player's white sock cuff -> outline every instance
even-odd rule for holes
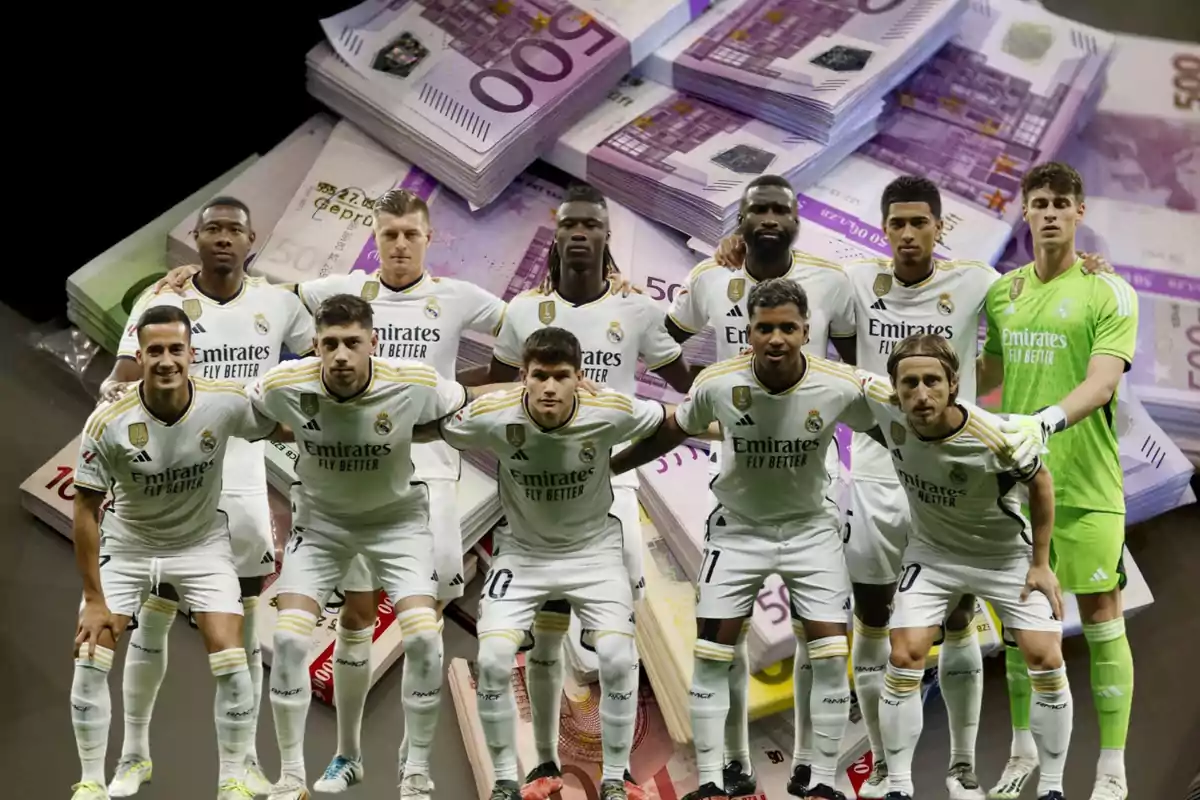
[[[437,616],[434,609],[421,607],[409,609],[396,615],[396,621],[404,638],[424,633],[436,635],[440,632]]]
[[[886,638],[890,635],[888,626],[879,627],[869,626],[856,616],[853,619],[853,627],[855,638],[864,637],[870,639],[877,639]]]
[[[315,615],[305,610],[299,609],[286,609],[279,612],[276,619],[276,636],[283,631],[306,639],[310,637],[316,626],[317,619]]]
[[[826,637],[810,641],[807,646],[810,661],[815,662],[819,660],[849,656],[849,649],[847,636],[838,636]]]
[[[351,646],[365,643],[371,645],[375,628],[373,625],[369,627],[361,629],[352,629],[344,627],[339,627],[338,632],[338,639],[343,642]]]
[[[142,617],[148,612],[157,613],[170,616],[168,623],[173,622],[174,618],[178,611],[178,602],[154,595],[150,595],[142,606]]]
[[[223,650],[209,654],[210,669],[213,675],[217,677],[243,671],[248,671],[248,663],[245,649],[240,647]]]
[[[81,647],[79,655],[74,659],[77,666],[85,667],[106,673],[110,671],[114,661],[114,655],[113,651],[105,647],[98,645],[94,648],[94,652],[89,656],[86,645]]]
[[[900,699],[919,692],[924,676],[924,670],[900,668],[889,662],[886,668],[884,683],[884,693],[895,699]]]

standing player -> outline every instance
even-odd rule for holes
[[[776,278],[755,285],[748,298],[751,354],[715,364],[699,374],[690,394],[653,439],[645,440],[613,457],[613,471],[621,472],[650,461],[718,421],[724,434],[720,470],[712,488],[719,503],[708,519],[704,557],[698,580],[697,629],[691,708],[700,787],[689,799],[729,797],[723,787],[724,728],[729,705],[729,666],[745,619],[749,618],[764,578],[778,573],[789,590],[793,615],[802,624],[813,678],[810,703],[814,748],[811,766],[812,787],[788,787],[800,797],[845,800],[834,787],[839,751],[849,712],[845,604],[849,596],[836,505],[826,495],[830,481],[825,456],[839,421],[859,431],[876,427],[851,368],[801,352],[808,335],[808,299],[795,281]]]
[[[679,345],[665,330],[657,304],[643,295],[614,293],[610,276],[608,211],[603,196],[588,185],[570,187],[558,211],[555,242],[550,252],[547,287],[523,293],[511,300],[495,346],[490,375],[493,382],[512,380],[522,366],[525,343],[532,334],[552,324],[570,332],[581,342],[584,377],[629,396],[636,392],[638,359],[680,393],[688,391],[692,377]],[[570,605],[560,599],[548,604],[535,616],[526,670],[538,764],[526,777],[527,797],[546,797],[563,787],[558,761],[559,711],[563,682],[562,645],[569,626]],[[636,601],[644,594],[636,472],[613,480],[614,513],[621,521],[626,562]]]
[[[1086,278],[1075,245],[1075,229],[1085,214],[1081,177],[1066,164],[1050,163],[1033,168],[1022,183],[1023,211],[1034,240],[1035,261],[1002,277],[987,298],[988,333],[980,368],[981,390],[988,391],[1003,382],[1002,411],[1039,417],[1041,439],[1058,432],[1046,462],[1056,467],[1057,514],[1053,543],[1055,569],[1064,590],[1076,595],[1092,662],[1091,683],[1100,726],[1100,754],[1092,800],[1123,800],[1128,795],[1124,757],[1133,692],[1133,661],[1122,614],[1121,590],[1125,580],[1122,559],[1125,526],[1123,482],[1115,423],[1118,381],[1133,361],[1139,309],[1135,290],[1121,278],[1108,273]],[[1030,689],[1024,666],[1010,649],[1007,664],[1014,732],[1010,762],[989,797],[1005,800],[1016,798],[1038,762],[1030,732]]]
[[[742,266],[724,270],[716,259],[705,260],[695,267],[675,298],[665,324],[669,334],[682,343],[709,325],[715,330],[717,362],[740,356],[748,346],[747,292],[761,281],[773,278],[787,278],[801,284],[810,300],[809,338],[802,351],[820,358],[826,358],[831,341],[844,362],[854,364],[856,327],[852,292],[843,270],[836,264],[792,248],[799,229],[797,198],[790,184],[782,177],[766,174],[749,183],[741,200],[735,260]],[[755,794],[756,785],[749,753],[749,723],[747,701],[749,678],[747,626],[737,644],[730,672],[730,709],[726,731],[725,788],[733,796]],[[793,754],[793,790],[809,785],[810,739],[808,704],[812,675],[799,624],[792,622],[798,638],[794,661],[796,747]],[[840,467],[836,445],[829,450],[827,466],[834,476]],[[710,464],[713,478],[719,461],[719,443],[713,443]]]
[[[249,384],[279,362],[282,346],[299,355],[311,351],[313,335],[312,319],[292,292],[245,275],[243,265],[255,237],[247,206],[233,197],[217,197],[202,207],[193,232],[202,267],[177,293],[147,294],[134,313],[160,306],[180,308],[190,320],[195,359],[191,363],[192,375]],[[275,570],[275,547],[268,504],[264,445],[235,439],[229,446],[220,507],[227,514],[244,605],[244,641],[254,692],[251,736],[247,765],[247,783],[254,792],[265,793],[270,787],[258,764],[255,741],[262,687],[262,657],[256,629],[256,609],[264,578]],[[109,790],[112,797],[130,797],[153,775],[148,732],[156,697],[166,672],[168,635],[178,609],[178,595],[168,583],[158,585],[138,614],[138,625],[131,637],[123,684],[125,731],[122,755]],[[137,380],[142,372],[134,357],[139,346],[135,325],[129,325],[121,342],[110,384]]]
[[[372,356],[378,347],[370,304],[352,295],[334,295],[323,302],[316,315],[318,357],[277,366],[255,385],[251,396],[262,413],[287,422],[295,432],[300,451],[296,469],[299,482],[293,489],[293,531],[278,584],[278,615],[271,694],[283,775],[272,791],[270,800],[303,800],[308,797],[303,756],[304,727],[311,696],[306,658],[318,614],[356,556],[362,554],[393,600],[406,648],[403,671],[403,698],[409,747],[400,789],[402,797],[429,800],[428,756],[440,706],[442,656],[435,607],[436,592],[427,489],[414,479],[410,456],[413,426],[451,414],[467,403],[469,391],[418,362],[391,362]]]
[[[94,410],[84,428],[75,479],[74,542],[84,590],[76,641],[77,647],[71,709],[82,768],[81,780],[74,788],[73,800],[108,800],[103,771],[112,711],[107,681],[116,642],[151,591],[170,582],[189,604],[204,638],[216,684],[216,723],[220,763],[219,800],[243,800],[254,795],[244,782],[254,726],[254,694],[243,641],[242,599],[229,534],[229,515],[219,507],[227,443],[230,437],[262,438],[278,430],[276,424],[257,415],[239,382],[188,378],[194,352],[189,317],[179,308],[156,306],[143,311],[133,326],[138,343],[134,356],[142,377],[131,392]],[[101,519],[101,508],[110,489],[114,500]]]
[[[950,341],[934,333],[911,335],[898,343],[887,360],[890,381],[867,373],[863,388],[888,445],[893,464],[909,500],[913,524],[891,617],[891,651],[879,713],[884,744],[889,757],[888,800],[913,800],[912,759],[922,727],[921,687],[927,654],[951,605],[963,594],[975,594],[991,603],[1007,630],[1014,634],[1037,693],[1032,720],[1042,772],[1038,792],[1040,800],[1063,800],[1063,770],[1071,733],[1073,708],[1061,646],[1062,601],[1058,583],[1050,567],[1050,545],[1054,519],[1054,482],[1036,455],[1016,464],[998,418],[958,397],[958,357]],[[1017,485],[1027,486],[1031,522],[1021,513],[1023,491]]]
[[[608,390],[591,397],[577,391],[587,363],[580,341],[564,329],[546,326],[529,335],[520,358],[523,387],[484,398],[441,425],[441,435],[455,447],[488,449],[500,458],[499,482],[502,504],[510,525],[507,534],[497,541],[497,555],[486,578],[479,622],[478,710],[496,776],[491,800],[520,800],[514,737],[515,705],[510,683],[515,656],[534,619],[547,600],[565,600],[593,635],[602,688],[600,714],[604,755],[600,791],[601,800],[626,800],[626,774],[637,712],[637,687],[633,595],[623,551],[624,521],[616,512],[609,468],[609,451],[624,442],[652,435],[664,423],[663,405]]]

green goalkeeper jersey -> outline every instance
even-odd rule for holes
[[[1112,274],[1084,274],[1081,259],[1059,276],[1044,284],[1037,276],[1032,263],[1004,275],[990,288],[985,306],[988,329],[984,353],[1003,358],[1002,412],[1029,415],[1047,406],[1057,405],[1086,378],[1090,358],[1104,353],[1132,363],[1136,341],[1138,309],[1136,292],[1124,279]],[[1124,513],[1123,472],[1120,462],[1116,426],[1116,393],[1107,403],[1085,419],[1051,438],[1045,462],[1054,475],[1057,505],[1086,510]]]

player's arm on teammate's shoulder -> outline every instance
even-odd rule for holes
[[[683,354],[681,343],[667,328],[670,317],[659,317],[657,308],[651,306],[644,309],[644,324],[642,340],[639,344],[639,352],[648,370],[662,378],[667,384],[680,393],[689,391],[697,373],[689,365]]]
[[[506,315],[507,304],[502,300],[481,287],[465,282],[457,283],[466,296],[465,304],[468,309],[465,328],[472,331],[498,337],[503,326]],[[490,363],[466,368],[457,371],[456,380],[465,386],[480,386],[492,380]]]
[[[153,288],[153,294],[160,294],[167,289],[181,295],[184,286],[188,280],[201,271],[200,264],[191,264],[173,268],[162,278],[157,281]]]
[[[721,239],[713,256],[714,261],[719,265],[734,270],[739,269],[744,265],[746,252],[745,241],[741,235],[734,233]]]
[[[613,474],[621,474],[658,458],[678,446],[691,437],[705,435],[716,420],[709,394],[702,385],[694,385],[691,392],[679,406],[664,406],[663,420],[653,434],[635,442],[628,448],[612,456],[611,467]]]
[[[862,369],[855,368],[853,374],[860,388],[859,398],[853,400],[851,404],[838,420],[854,431],[865,434],[885,448],[890,448],[880,428],[879,417],[876,413],[876,405],[895,406],[899,404],[889,379]]]
[[[116,360],[112,370],[107,378],[101,384],[98,397],[98,403],[110,402],[120,397],[134,385],[142,376],[142,371],[135,358],[127,356],[119,356]]]

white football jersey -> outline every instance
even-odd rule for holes
[[[672,321],[683,331],[694,334],[711,325],[716,335],[716,357],[718,361],[728,360],[749,351],[747,301],[750,290],[757,282],[745,270],[730,271],[709,258],[695,267],[673,301],[669,314]],[[851,337],[856,334],[854,305],[850,287],[842,268],[837,264],[800,251],[793,251],[791,270],[784,276],[797,282],[807,293],[809,304],[810,339],[803,351],[822,358],[827,357],[830,338]]]
[[[915,333],[930,333],[943,336],[952,344],[959,358],[959,397],[973,402],[976,398],[975,362],[978,350],[979,321],[988,290],[1000,275],[990,265],[973,261],[936,261],[932,274],[917,284],[905,285],[895,278],[892,261],[885,259],[865,259],[844,264],[856,305],[857,333],[857,367],[874,374],[887,375],[887,360],[899,341]],[[862,434],[853,436],[851,466],[854,479],[895,483],[897,478],[887,454],[877,442]]]
[[[179,295],[167,290],[155,296],[149,289],[134,307],[119,346],[118,357],[135,358],[139,347],[135,326],[141,314],[149,307],[170,306],[181,308],[191,321],[194,359],[191,371],[193,375],[215,380],[233,380],[245,385],[254,382],[280,361],[282,345],[296,355],[312,353],[314,334],[312,319],[294,293],[283,287],[270,284],[260,277],[246,276],[239,294],[225,302],[216,301],[199,291],[190,278]],[[238,440],[230,444],[224,478],[226,495],[266,493],[265,449],[263,444]]]
[[[633,292],[627,297],[612,293],[610,288],[596,301],[576,306],[554,292],[547,294],[532,289],[511,299],[493,354],[500,362],[520,369],[525,340],[535,331],[547,326],[557,326],[569,331],[579,339],[583,358],[583,372],[589,379],[623,394],[634,395],[637,390],[637,364],[640,357],[648,370],[654,370],[681,357],[682,347],[666,331],[661,310],[654,300]],[[638,487],[636,471],[613,477],[616,486]]]
[[[655,434],[664,419],[663,405],[605,389],[595,396],[579,392],[572,413],[564,425],[548,430],[535,423],[527,412],[523,387],[482,397],[441,425],[443,438],[458,449],[482,449],[495,453],[499,460],[498,480],[501,501],[510,529],[496,545],[507,553],[510,549],[540,555],[580,552],[606,543],[620,549],[620,540],[604,541],[620,526],[610,514],[613,498],[609,451],[618,443]]]
[[[1023,485],[1032,479],[1042,465],[1036,455],[1026,464],[1014,464],[1004,453],[1000,418],[965,400],[957,401],[965,413],[964,425],[949,436],[929,441],[914,432],[894,397],[890,381],[884,376],[863,374],[865,393],[873,413],[890,447],[890,458],[906,492],[915,523],[912,542],[965,562],[1003,562],[1030,556],[1032,544],[1032,528],[1021,507],[1028,497]]]
[[[415,480],[411,456],[413,427],[453,413],[465,406],[466,390],[461,384],[440,377],[431,366],[415,362],[371,359],[371,377],[361,394],[342,400],[325,390],[320,359],[314,357],[278,365],[251,388],[251,397],[259,411],[293,428],[299,454],[295,470],[300,484],[294,491],[294,524],[298,527],[314,526],[323,531],[353,533],[357,528],[385,526],[427,512],[425,489]]]
[[[692,435],[702,434],[714,420],[722,426],[719,474],[711,487],[720,504],[745,518],[773,525],[824,512],[831,479],[825,458],[838,421],[860,432],[876,426],[852,367],[814,356],[807,356],[807,366],[798,384],[777,395],[764,388],[755,375],[752,353],[712,365],[698,375],[690,393],[676,411],[676,420],[682,429]]]
[[[474,284],[452,278],[436,278],[426,272],[414,283],[399,289],[392,289],[381,280],[378,273],[353,272],[348,275],[333,275],[299,284],[295,291],[314,315],[323,300],[336,294],[350,294],[368,301],[375,314],[375,332],[379,337],[379,346],[374,353],[381,358],[420,361],[434,368],[445,379],[454,380],[459,343],[467,330],[495,337],[504,318],[504,301]],[[427,442],[413,446],[413,465],[420,480],[458,480],[463,465],[457,451],[443,442]]]
[[[86,421],[74,478],[75,484],[99,492],[111,492],[113,501],[101,520],[102,534],[124,543],[139,545],[159,554],[201,542],[214,528],[222,486],[223,465],[230,436],[257,441],[271,434],[277,423],[256,413],[244,387],[237,381],[213,381],[192,377],[190,405],[180,419],[167,425],[144,406],[140,383],[117,400],[97,407]]]

